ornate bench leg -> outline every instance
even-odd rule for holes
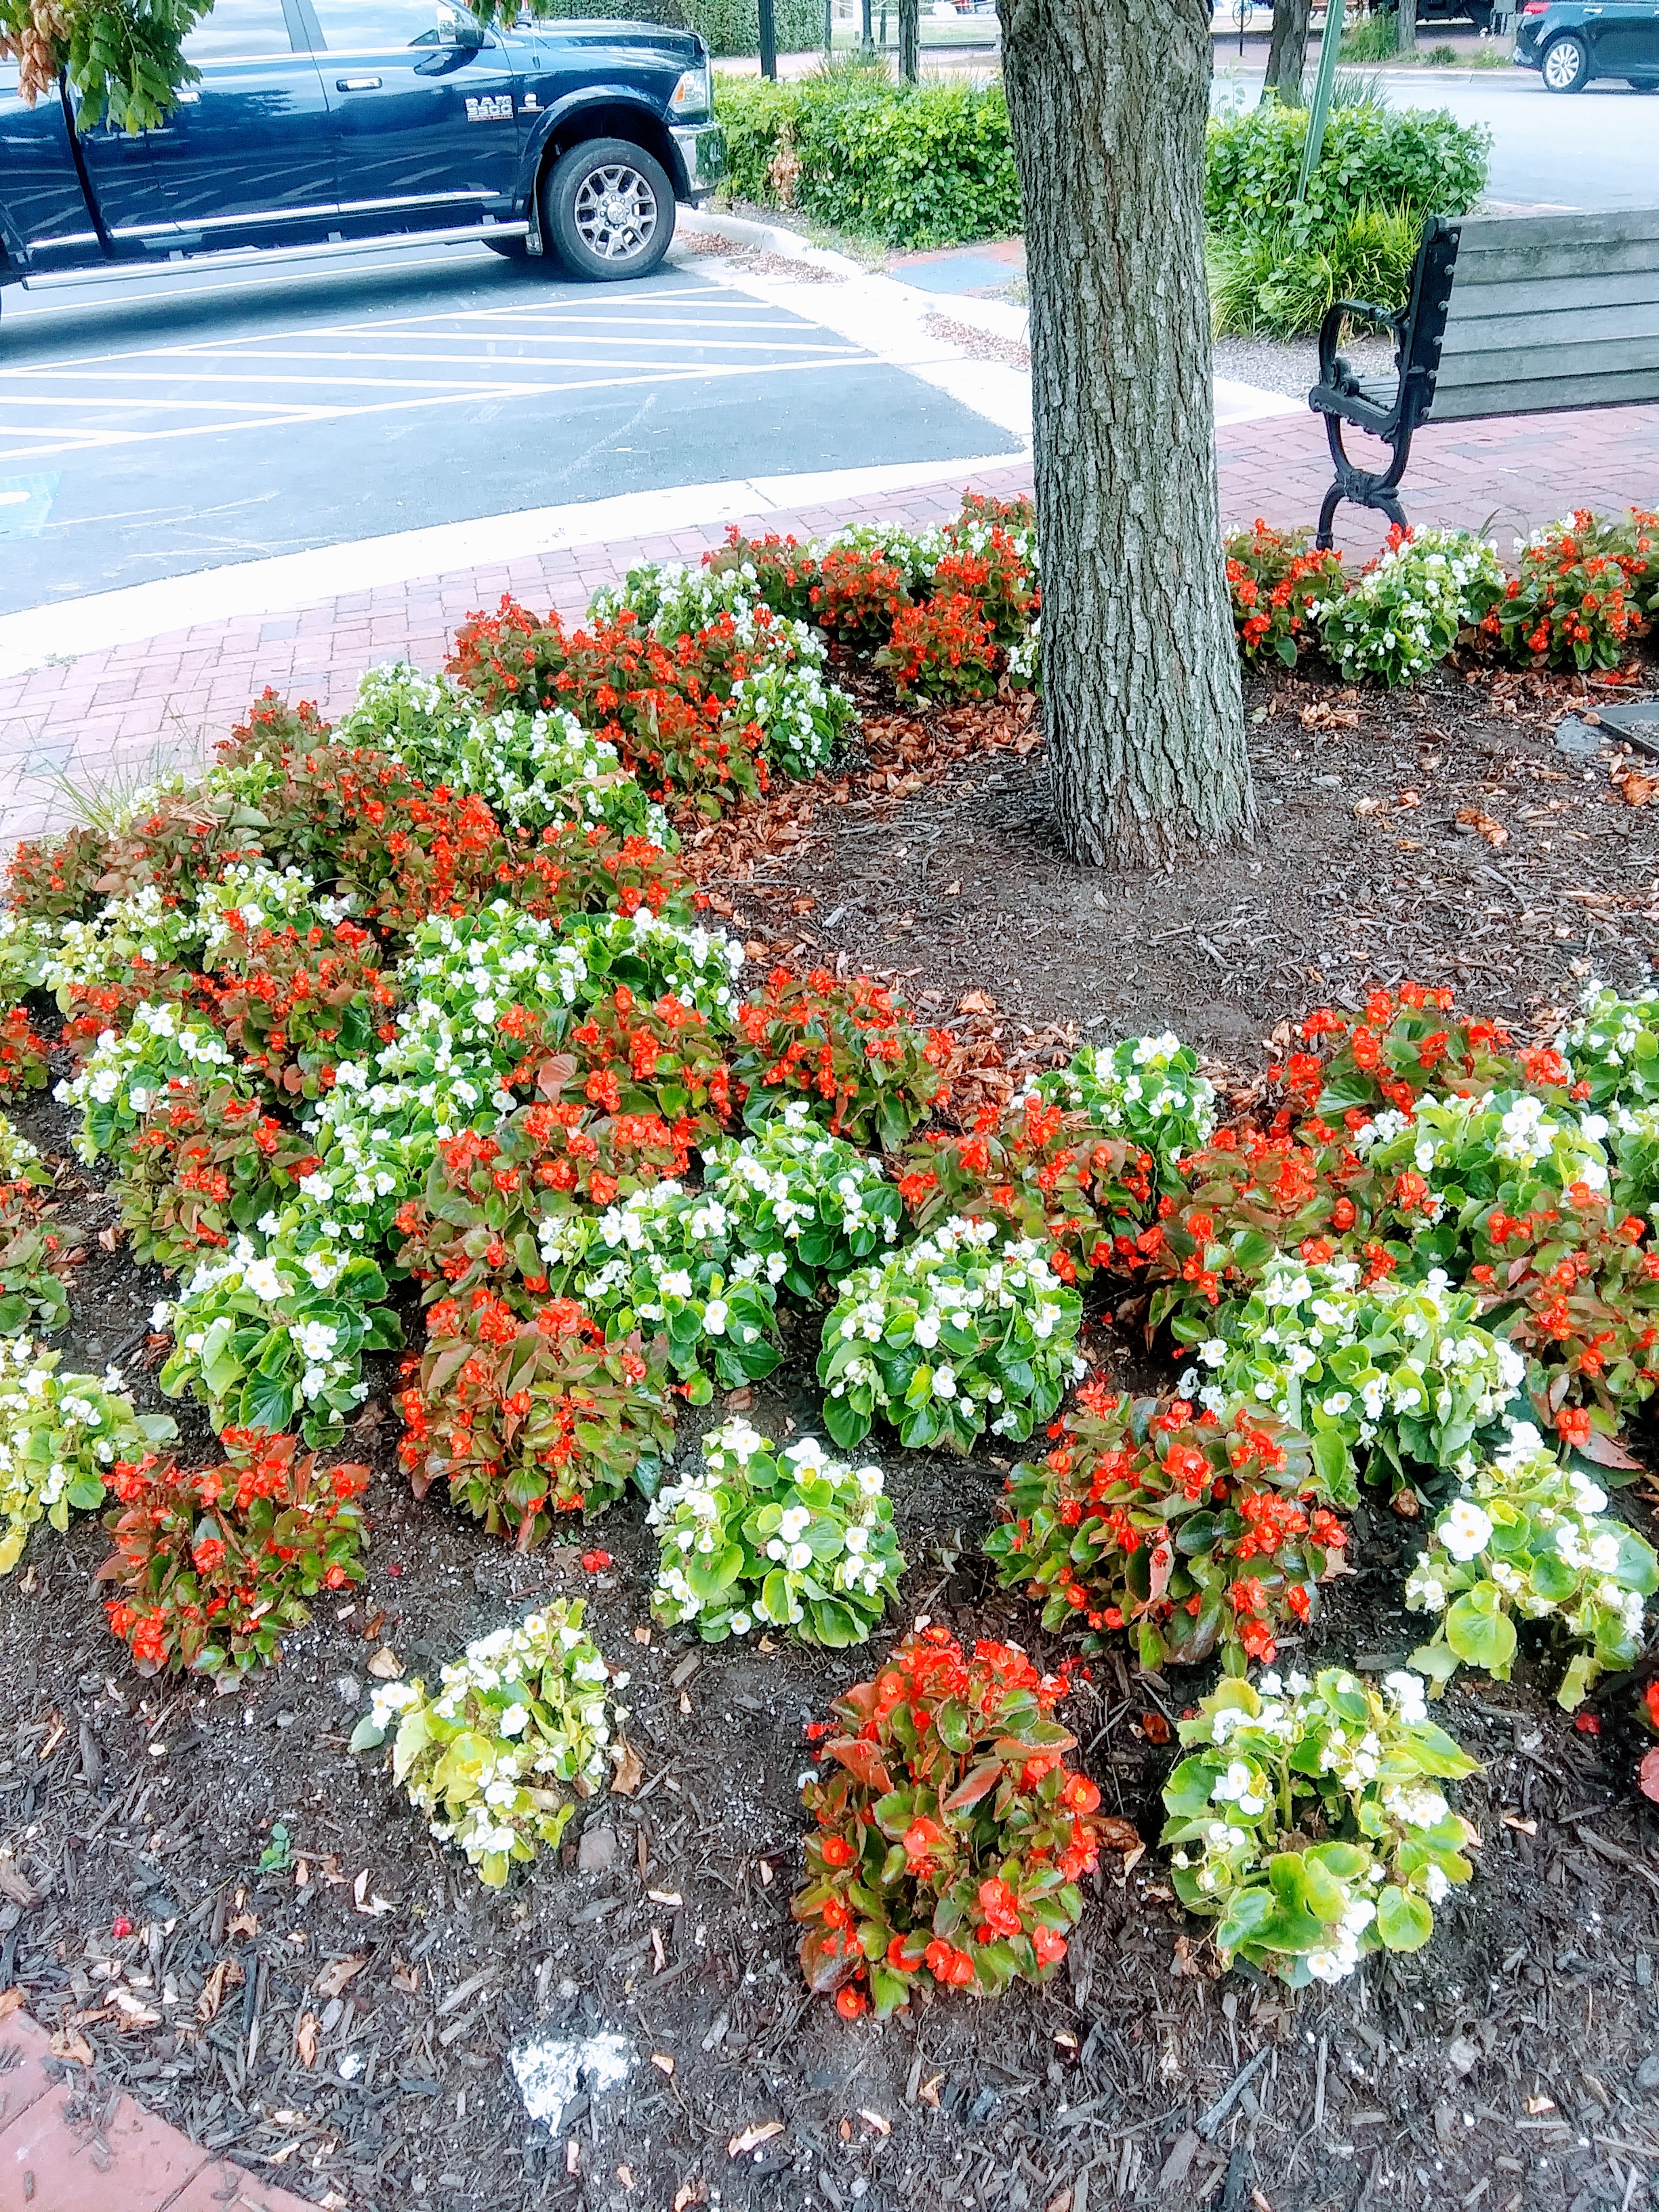
[[[1410,526],[1396,492],[1409,456],[1411,438],[1408,430],[1390,442],[1390,461],[1388,469],[1381,473],[1357,468],[1347,456],[1343,443],[1341,422],[1328,414],[1324,418],[1336,479],[1322,502],[1315,545],[1321,550],[1329,550],[1333,544],[1332,527],[1337,507],[1344,500],[1382,512],[1393,523],[1402,529]]]

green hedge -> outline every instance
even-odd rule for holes
[[[780,204],[775,167],[781,155],[799,163],[787,203],[827,226],[895,246],[928,247],[1015,234],[1022,217],[1003,87],[934,81],[913,87],[864,70],[837,70],[813,77],[777,84],[723,76],[716,84],[716,110],[726,131],[731,187],[735,195],[764,204]]]
[[[1492,134],[1479,126],[1463,125],[1447,112],[1391,111],[1364,104],[1337,109],[1328,118],[1319,164],[1301,210],[1292,207],[1309,117],[1306,112],[1269,103],[1235,116],[1212,119],[1206,129],[1206,215],[1211,233],[1227,239],[1284,228],[1302,246],[1317,245],[1346,231],[1354,216],[1370,211],[1462,214],[1473,205],[1485,187]]]
[[[535,0],[534,15],[545,19],[619,18],[696,30],[704,37],[714,55],[720,58],[751,57],[759,54],[757,0],[617,0],[609,7],[600,0]],[[823,0],[775,0],[778,48],[784,54],[823,48],[825,25]]]
[[[844,65],[789,83],[725,77],[717,80],[716,107],[726,129],[733,195],[763,204],[788,204],[825,226],[895,246],[928,247],[1018,233],[1022,220],[1003,87],[933,81],[912,88],[871,69]],[[1335,109],[1328,120],[1319,167],[1303,210],[1292,207],[1308,116],[1272,103],[1208,125],[1205,212],[1212,238],[1237,242],[1275,232],[1303,251],[1348,241],[1355,217],[1377,214],[1419,222],[1425,212],[1462,214],[1485,187],[1490,134],[1445,113],[1388,110],[1365,104]]]

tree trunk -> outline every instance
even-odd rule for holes
[[[901,75],[908,81],[915,83],[919,76],[920,39],[920,0],[897,0],[898,55]]]
[[[1210,10],[1204,0],[1001,0],[1005,74],[1023,197],[1029,272],[1036,486],[1041,548],[1043,708],[1058,823],[1067,853],[1084,864],[1166,864],[1184,850],[1246,835],[1255,817],[1238,667],[1218,520],[1203,210],[1204,131],[1212,69]]]
[[[1304,103],[1303,92],[1312,0],[1274,0],[1271,38],[1263,94],[1273,93],[1283,106],[1300,107]]]
[[[1399,0],[1398,13],[1398,52],[1404,56],[1414,58],[1418,52],[1417,33],[1417,0]]]

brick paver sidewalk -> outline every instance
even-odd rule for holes
[[[399,655],[435,669],[465,616],[510,592],[532,607],[581,616],[592,591],[642,557],[695,559],[724,534],[714,526],[656,538],[577,547],[490,568],[474,568],[328,599],[289,614],[229,620],[84,654],[71,662],[0,681],[0,827],[19,835],[63,812],[44,778],[59,773],[83,784],[199,758],[266,684],[336,713],[348,704],[363,668]],[[1508,556],[1512,538],[1577,505],[1607,510],[1659,501],[1659,407],[1472,423],[1419,433],[1404,496],[1413,521],[1488,529]],[[1263,518],[1284,525],[1312,520],[1331,476],[1322,425],[1309,414],[1227,428],[1218,435],[1222,512],[1230,526]],[[960,488],[952,483],[751,519],[751,526],[807,536],[873,518],[919,526],[954,514]],[[1382,540],[1382,518],[1343,509],[1338,535],[1352,559],[1367,559]],[[975,489],[1006,495],[1030,488],[1028,464],[980,473]]]
[[[317,2212],[317,2208],[214,2156],[141,2109],[123,2092],[100,2091],[92,2074],[76,2063],[52,2059],[51,2036],[27,2015],[16,2010],[0,2021],[0,2212]]]

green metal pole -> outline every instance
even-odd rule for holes
[[[1344,21],[1344,0],[1327,0],[1327,10],[1309,117],[1302,161],[1295,199],[1298,206],[1304,199],[1309,184],[1320,160]]]

